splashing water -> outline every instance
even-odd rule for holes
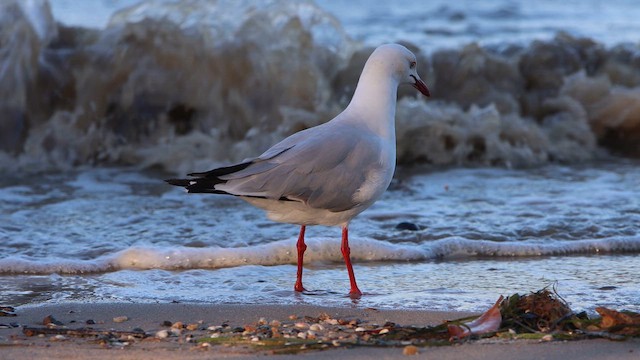
[[[474,310],[478,297],[490,301],[498,293],[533,290],[557,281],[563,294],[577,306],[592,308],[603,303],[634,308],[639,293],[631,284],[640,264],[636,254],[640,249],[638,236],[640,172],[637,162],[615,161],[587,166],[551,166],[534,170],[454,169],[401,175],[380,201],[352,222],[352,253],[360,283],[371,293],[361,301],[372,306],[400,306]],[[3,256],[0,260],[2,296],[16,302],[86,300],[231,302],[258,301],[280,303],[292,300],[311,303],[345,302],[346,277],[339,252],[339,229],[319,227],[309,228],[306,277],[313,296],[295,296],[293,290],[296,226],[269,222],[260,211],[237,199],[222,196],[186,195],[159,182],[163,175],[122,169],[95,169],[22,180],[21,185],[2,187],[0,232]],[[417,231],[395,229],[401,221],[414,224]],[[55,292],[55,299],[47,300]]]

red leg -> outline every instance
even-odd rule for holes
[[[348,227],[344,226],[342,229],[342,243],[341,250],[347,269],[350,281],[351,288],[349,293],[352,298],[359,298],[362,294],[358,287],[356,283],[355,277],[350,258],[350,249],[348,243]]]
[[[299,237],[297,243],[297,250],[298,254],[297,265],[297,279],[294,288],[295,291],[300,292],[305,291],[305,290],[302,284],[303,260],[304,253],[307,247],[304,241],[305,227],[306,226],[302,225],[300,230]]]

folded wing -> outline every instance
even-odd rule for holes
[[[187,188],[189,192],[223,193],[244,197],[258,197],[276,200],[301,201],[312,207],[338,212],[346,210],[358,205],[353,196],[367,180],[367,174],[378,173],[383,165],[382,156],[382,142],[380,138],[369,134],[368,130],[355,126],[343,126],[335,125],[328,131],[322,126],[297,133],[274,146],[257,158],[230,166],[216,169],[207,172],[188,174],[194,179],[171,179],[169,183]]]

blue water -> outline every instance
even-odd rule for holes
[[[402,171],[383,198],[353,221],[350,228],[352,255],[361,289],[368,295],[359,302],[365,306],[427,308],[446,310],[478,310],[502,294],[531,291],[556,283],[562,295],[578,308],[591,309],[602,304],[639,310],[640,289],[634,283],[640,267],[640,168],[637,162],[612,159],[604,163],[517,170],[487,168]],[[0,278],[2,297],[12,303],[74,301],[184,301],[226,303],[261,302],[348,305],[346,275],[339,250],[339,228],[315,227],[309,229],[305,276],[308,295],[294,294],[296,226],[272,223],[258,210],[238,199],[212,195],[188,194],[162,184],[162,174],[112,168],[82,170],[22,180],[6,180],[0,191],[2,200]],[[395,229],[400,222],[410,222],[420,227],[418,231]]]
[[[444,0],[420,1],[404,1],[402,5],[392,2],[372,2],[365,0],[318,0],[317,5],[334,15],[352,38],[374,46],[385,42],[410,41],[427,51],[443,48],[453,48],[472,42],[478,42],[484,45],[502,45],[506,43],[523,43],[535,40],[549,40],[561,31],[611,45],[623,42],[637,43],[640,25],[637,20],[640,16],[640,11],[635,0],[604,1],[600,0],[568,1],[543,0],[534,2],[522,0],[503,0],[481,1],[466,0],[453,2]],[[50,0],[55,18],[67,24],[91,27],[105,27],[112,13],[118,9],[137,4],[141,0],[88,0],[80,2],[69,0]]]

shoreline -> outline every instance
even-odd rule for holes
[[[205,346],[190,339],[208,337],[211,332],[208,328],[221,326],[238,327],[250,326],[262,320],[269,322],[275,320],[280,322],[295,321],[326,314],[335,319],[357,319],[363,326],[391,322],[407,326],[421,327],[438,325],[447,320],[453,320],[480,314],[463,312],[447,312],[423,310],[385,310],[357,307],[328,307],[308,305],[226,305],[175,303],[157,304],[111,303],[90,304],[84,303],[63,303],[65,304],[24,306],[16,308],[13,317],[0,317],[0,324],[20,325],[0,328],[0,358],[10,358],[85,359],[155,359],[179,357],[185,359],[230,358],[241,359],[267,355],[269,359],[291,358],[291,355],[280,355],[245,344],[214,344]],[[590,359],[636,359],[640,350],[640,340],[614,341],[600,339],[571,341],[510,340],[491,338],[468,341],[450,346],[436,346],[418,347],[418,357],[445,359],[471,358],[476,359],[562,359],[571,358]],[[129,332],[142,330],[151,336],[144,339],[131,339],[109,343],[95,336],[86,337],[54,335],[27,336],[23,334],[22,326],[44,328],[43,321],[47,316],[51,316],[62,325],[50,327],[74,329],[91,327],[96,330]],[[385,359],[404,358],[403,347],[342,346],[334,349],[311,350],[295,354],[310,359],[329,359],[337,356],[355,359],[376,357]],[[180,335],[164,338],[153,336],[164,329],[169,329],[168,322],[174,325],[178,322],[193,325],[190,332],[186,325]]]

